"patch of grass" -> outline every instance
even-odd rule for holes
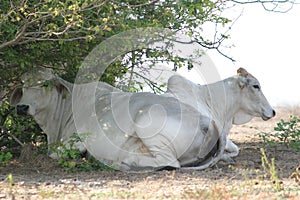
[[[279,192],[283,191],[283,181],[281,181],[278,175],[278,172],[276,168],[275,159],[273,158],[270,159],[263,148],[260,149],[261,153],[261,164],[262,170],[260,169],[240,169],[236,168],[233,166],[229,166],[230,169],[237,171],[237,173],[241,173],[245,180],[243,186],[240,186],[240,189],[245,190],[250,187],[251,188],[256,188],[256,190],[262,190],[267,192],[271,192],[270,189],[272,189],[272,191]],[[253,178],[249,178],[250,175]],[[267,180],[268,182],[265,181]]]
[[[296,168],[292,174],[291,173],[290,178],[295,179],[295,183],[296,181],[300,186],[300,163],[298,167],[296,167]]]
[[[15,199],[15,190],[14,188],[15,184],[13,176],[11,173],[9,173],[4,181],[5,185],[4,183],[5,187],[1,188],[0,193],[2,192],[1,190],[5,191],[6,195],[6,198],[9,199]]]
[[[4,153],[6,152],[1,152],[0,155],[0,167],[5,165],[8,164],[8,163],[11,159],[13,157],[11,153],[10,152]]]
[[[39,193],[39,194],[43,199],[47,199],[52,198],[55,196],[55,192],[53,191],[49,191],[41,190]]]
[[[242,197],[242,195],[238,190],[237,188],[233,186],[234,187],[227,188],[221,185],[214,185],[210,188],[200,189],[188,189],[184,191],[183,196],[184,199],[204,199],[208,200],[223,199],[227,199],[238,198]]]
[[[10,185],[10,186],[14,186],[14,180],[12,174],[10,174],[12,173],[8,174],[7,179]]]
[[[262,166],[265,172],[265,177],[268,177],[268,175],[271,181],[272,181],[273,187],[276,191],[281,191],[283,189],[282,186],[282,181],[279,180],[278,173],[275,166],[275,158],[271,158],[271,160],[269,160],[266,154],[264,149],[262,147],[261,150],[262,158],[261,156]]]
[[[263,139],[265,145],[271,147],[275,147],[275,151],[279,145],[283,145],[294,150],[295,151],[300,152],[300,118],[291,115],[288,121],[281,119],[274,128],[274,133],[259,133],[259,137]],[[268,160],[264,150],[261,148],[262,158],[262,165],[265,171],[268,171],[269,177],[273,182],[276,191],[283,189],[278,178],[278,174],[275,168],[275,159]],[[300,164],[290,176],[290,178],[294,178],[296,182],[300,182],[299,179],[300,176],[299,171]]]
[[[108,193],[96,193],[89,196],[89,198],[98,198],[96,199],[101,198],[99,199],[104,198],[116,198],[121,199],[134,198],[138,196],[135,193],[131,192],[127,191],[129,192],[121,191],[112,191]]]

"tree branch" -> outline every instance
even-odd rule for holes
[[[154,0],[147,3],[139,4],[134,5],[128,4],[129,7],[139,7],[148,6],[153,4],[159,1],[160,0]]]
[[[160,91],[161,92],[166,92],[164,91],[158,86],[157,87],[157,83],[154,82],[148,78],[136,72],[131,72],[134,74],[144,79],[151,88],[153,91],[154,88]]]
[[[299,4],[300,4],[300,2],[295,2],[298,0],[253,0],[247,1],[233,0],[229,0],[232,2],[239,4],[254,4],[258,3],[261,4],[266,11],[282,13],[286,13],[290,11],[293,7],[294,5]],[[279,5],[285,5],[283,4],[287,5],[287,4],[291,5],[287,8],[280,10]],[[268,5],[271,5],[271,8],[268,8]]]
[[[2,48],[6,48],[5,47],[14,45],[20,41],[23,35],[24,35],[27,28],[29,24],[28,23],[27,21],[22,27],[20,31],[16,34],[15,38],[10,41],[3,43],[0,45],[0,49]]]
[[[4,127],[0,126],[1,134],[1,136],[7,135],[13,138],[19,145],[23,147],[24,145],[24,143],[23,143],[15,136],[7,131]]]
[[[0,49],[18,44],[25,44],[29,42],[36,41],[73,41],[89,39],[94,38],[100,38],[100,35],[94,33],[93,29],[86,29],[87,33],[82,37],[82,31],[77,29],[84,29],[81,24],[78,28],[78,24],[74,22],[66,23],[59,27],[55,30],[44,31],[47,23],[43,23],[44,20],[51,19],[54,15],[54,11],[33,11],[46,3],[39,3],[34,6],[34,8],[31,7],[28,14],[24,17],[20,10],[26,4],[27,0],[23,0],[19,5],[14,5],[14,1],[10,1],[10,9],[7,14],[3,15],[0,22],[0,26],[4,23],[6,19],[10,17],[13,13],[17,13],[17,16],[23,20],[23,26],[18,30],[13,39],[5,41],[0,45]],[[103,1],[99,1],[95,0],[88,5],[78,8],[77,13],[81,13],[87,11],[93,10],[97,10],[108,2],[108,0]],[[52,35],[60,36],[66,33],[72,33],[71,29],[75,27],[77,31],[73,32],[73,35],[71,34],[69,38],[51,38],[51,34]],[[64,10],[59,10],[59,15],[65,16],[72,15],[74,11]],[[39,23],[38,31],[34,32],[27,32],[27,29],[37,23]],[[29,35],[33,36],[35,37],[29,37]]]

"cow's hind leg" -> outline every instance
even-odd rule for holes
[[[168,139],[164,133],[169,118],[165,110],[161,105],[156,104],[149,107],[147,107],[137,113],[134,126],[136,135],[147,149],[149,153],[146,155],[142,153],[136,154],[131,154],[122,162],[126,165],[130,167],[130,169],[141,169],[145,168],[160,169],[166,167],[171,168],[180,168],[179,162],[177,159],[177,155],[173,145],[170,138]]]
[[[132,170],[137,171],[135,170],[152,169],[152,170],[173,169],[180,168],[180,165],[176,157],[176,153],[172,149],[170,145],[168,140],[161,135],[159,134],[148,138],[141,138],[141,139],[144,144],[148,149],[151,155],[147,155],[140,153],[141,154],[134,153],[132,154],[128,153],[127,158],[122,161],[121,171],[122,170],[122,166],[125,170]]]

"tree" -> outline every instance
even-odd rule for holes
[[[209,21],[218,24],[227,24],[229,20],[220,16],[224,6],[222,1],[213,2],[208,0],[196,2],[194,1],[149,1],[145,0],[139,1],[126,1],[80,0],[59,1],[37,0],[31,1],[21,0],[17,1],[6,0],[1,1],[0,36],[1,43],[0,48],[1,57],[0,64],[2,70],[9,71],[2,79],[10,82],[15,81],[17,72],[22,72],[33,66],[45,66],[55,68],[65,69],[76,68],[88,52],[97,44],[107,38],[120,32],[135,28],[146,27],[160,27],[169,28],[175,31],[186,29],[200,42],[209,46],[213,43],[202,38],[200,26]]]

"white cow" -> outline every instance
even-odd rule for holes
[[[168,81],[168,88],[166,94],[169,96],[173,96],[182,102],[192,106],[203,115],[214,120],[221,135],[228,135],[233,124],[240,125],[249,122],[254,117],[260,117],[264,120],[267,120],[275,116],[275,112],[269,104],[262,92],[258,80],[244,69],[242,68],[237,69],[238,75],[213,84],[205,85],[199,85],[192,82],[181,76],[177,75],[172,76]],[[222,157],[222,159],[229,162],[234,162],[231,158],[237,156],[239,152],[238,147],[226,136],[226,144],[225,151]]]
[[[35,74],[24,78],[24,86],[16,89],[11,98],[11,104],[16,106],[17,114],[31,114],[47,135],[48,143],[62,142],[67,144],[72,134],[77,133],[82,137],[83,143],[75,144],[83,151],[86,146],[88,151],[99,160],[111,165],[121,170],[158,169],[165,167],[179,168],[184,167],[196,167],[196,169],[202,169],[212,166],[220,160],[224,153],[227,135],[223,133],[213,118],[203,115],[194,107],[184,103],[173,97],[161,96],[149,93],[125,93],[107,84],[100,82],[95,82],[84,84],[72,84],[61,79],[48,70],[36,70]],[[268,111],[257,110],[254,105],[247,110],[257,115],[263,115],[266,119],[271,117],[275,114]],[[237,85],[240,90],[242,85],[247,85],[248,79],[233,78],[231,83]],[[257,104],[253,99],[261,99],[258,93],[249,91],[249,105]],[[237,101],[242,99],[237,97]]]

